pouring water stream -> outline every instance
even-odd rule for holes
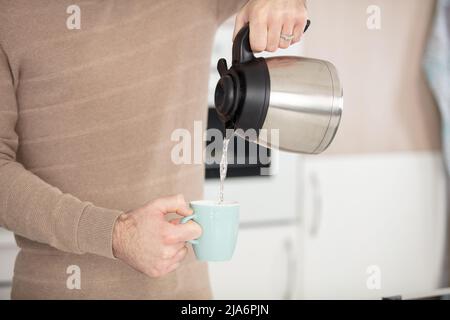
[[[228,160],[228,147],[232,137],[234,133],[234,131],[232,131],[228,132],[228,129],[225,137],[223,141],[223,146],[222,155],[220,163],[220,183],[219,200],[219,204],[223,204],[224,200],[224,183],[226,176],[227,172]]]

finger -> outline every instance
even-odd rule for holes
[[[184,242],[195,239],[199,238],[201,236],[202,232],[200,225],[192,221],[190,221],[184,224],[174,225],[171,231],[173,233],[171,239],[176,242]]]
[[[245,11],[241,11],[236,17],[234,30],[233,35],[233,41],[237,34],[245,25],[248,21],[247,15]]]
[[[267,45],[267,24],[261,20],[258,20],[254,19],[250,21],[250,44],[253,52],[260,52],[265,50]]]
[[[306,26],[306,19],[303,20],[295,25],[293,33],[294,34],[294,38],[292,42],[292,44],[297,43],[300,41],[302,36],[303,36],[304,30]]]
[[[164,214],[169,213],[176,213],[185,216],[191,215],[194,212],[188,206],[185,200],[183,195],[179,194],[178,195],[160,198],[150,204],[154,206],[164,213]]]
[[[165,242],[169,245],[167,245],[163,248],[161,254],[160,253],[160,258],[162,258],[164,260],[170,261],[178,252],[180,250],[185,247],[185,242],[178,242],[168,243],[166,242],[170,242],[170,240]]]
[[[281,23],[277,21],[278,22],[273,22],[269,27],[268,36],[267,40],[266,51],[273,52],[277,50],[279,46],[282,27]]]
[[[285,22],[282,28],[281,35],[290,36],[292,36],[294,33],[294,23],[290,21],[286,22]],[[283,37],[280,37],[279,40],[279,47],[283,49],[284,49],[288,48],[291,44],[293,39],[283,39]]]
[[[175,252],[170,259],[171,259],[175,256],[176,256],[178,252],[184,248],[187,249],[186,247],[186,243],[184,242],[179,242],[177,243],[172,245],[173,249],[174,247],[174,252]]]

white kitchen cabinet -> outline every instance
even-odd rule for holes
[[[296,298],[352,299],[356,298],[369,299],[400,294],[428,292],[438,288],[443,264],[446,222],[444,170],[440,154],[431,152],[409,152],[377,155],[306,157],[300,161],[300,178],[303,182],[301,197],[303,202],[301,223],[297,234],[301,235],[299,254],[299,276],[297,280]],[[368,288],[367,283],[368,279],[377,281],[378,270],[380,288]]]
[[[295,278],[297,269],[295,237],[295,226],[283,226],[265,227],[244,229],[240,230],[237,246],[233,259],[228,262],[219,262],[209,263],[209,268],[212,290],[215,299],[288,299],[292,297],[295,284],[292,280]]]
[[[14,237],[12,233],[0,228],[0,300],[10,299],[11,284],[12,280],[15,259],[19,250],[15,243]]]

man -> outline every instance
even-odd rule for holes
[[[170,158],[171,148],[170,133],[177,128],[193,129],[194,120],[205,121],[211,46],[217,26],[241,7],[236,20],[235,34],[249,21],[251,45],[254,51],[274,51],[299,41],[306,23],[306,8],[303,0],[241,0],[79,1],[78,27],[68,29],[69,8],[77,3],[58,0],[33,1],[19,0],[0,0],[0,226],[13,231],[21,251],[16,260],[12,297],[18,299],[90,298],[133,299],[199,299],[211,297],[206,264],[197,262],[186,241],[200,236],[201,228],[193,222],[182,225],[168,217],[171,212],[185,217],[191,213],[185,200],[202,199],[203,167],[196,165],[174,165]]]

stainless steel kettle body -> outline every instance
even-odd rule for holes
[[[272,134],[268,134],[267,139],[261,134],[258,139],[258,143],[288,151],[312,154],[321,153],[330,145],[338,129],[343,109],[343,90],[335,67],[329,62],[313,59],[297,57],[274,57],[266,59],[270,80],[270,95],[268,109],[262,129],[279,129],[279,141],[271,141]]]
[[[233,64],[229,70],[224,59],[219,60],[218,69],[221,76],[216,88],[215,99],[216,110],[228,129],[232,128],[236,130],[236,134],[265,146],[298,153],[315,154],[323,152],[333,140],[339,126],[343,108],[343,89],[335,67],[330,62],[314,59],[288,56],[267,58],[255,58],[250,49],[249,36],[248,26],[242,29],[236,37],[233,46]],[[248,129],[256,129],[257,135],[247,134]]]

